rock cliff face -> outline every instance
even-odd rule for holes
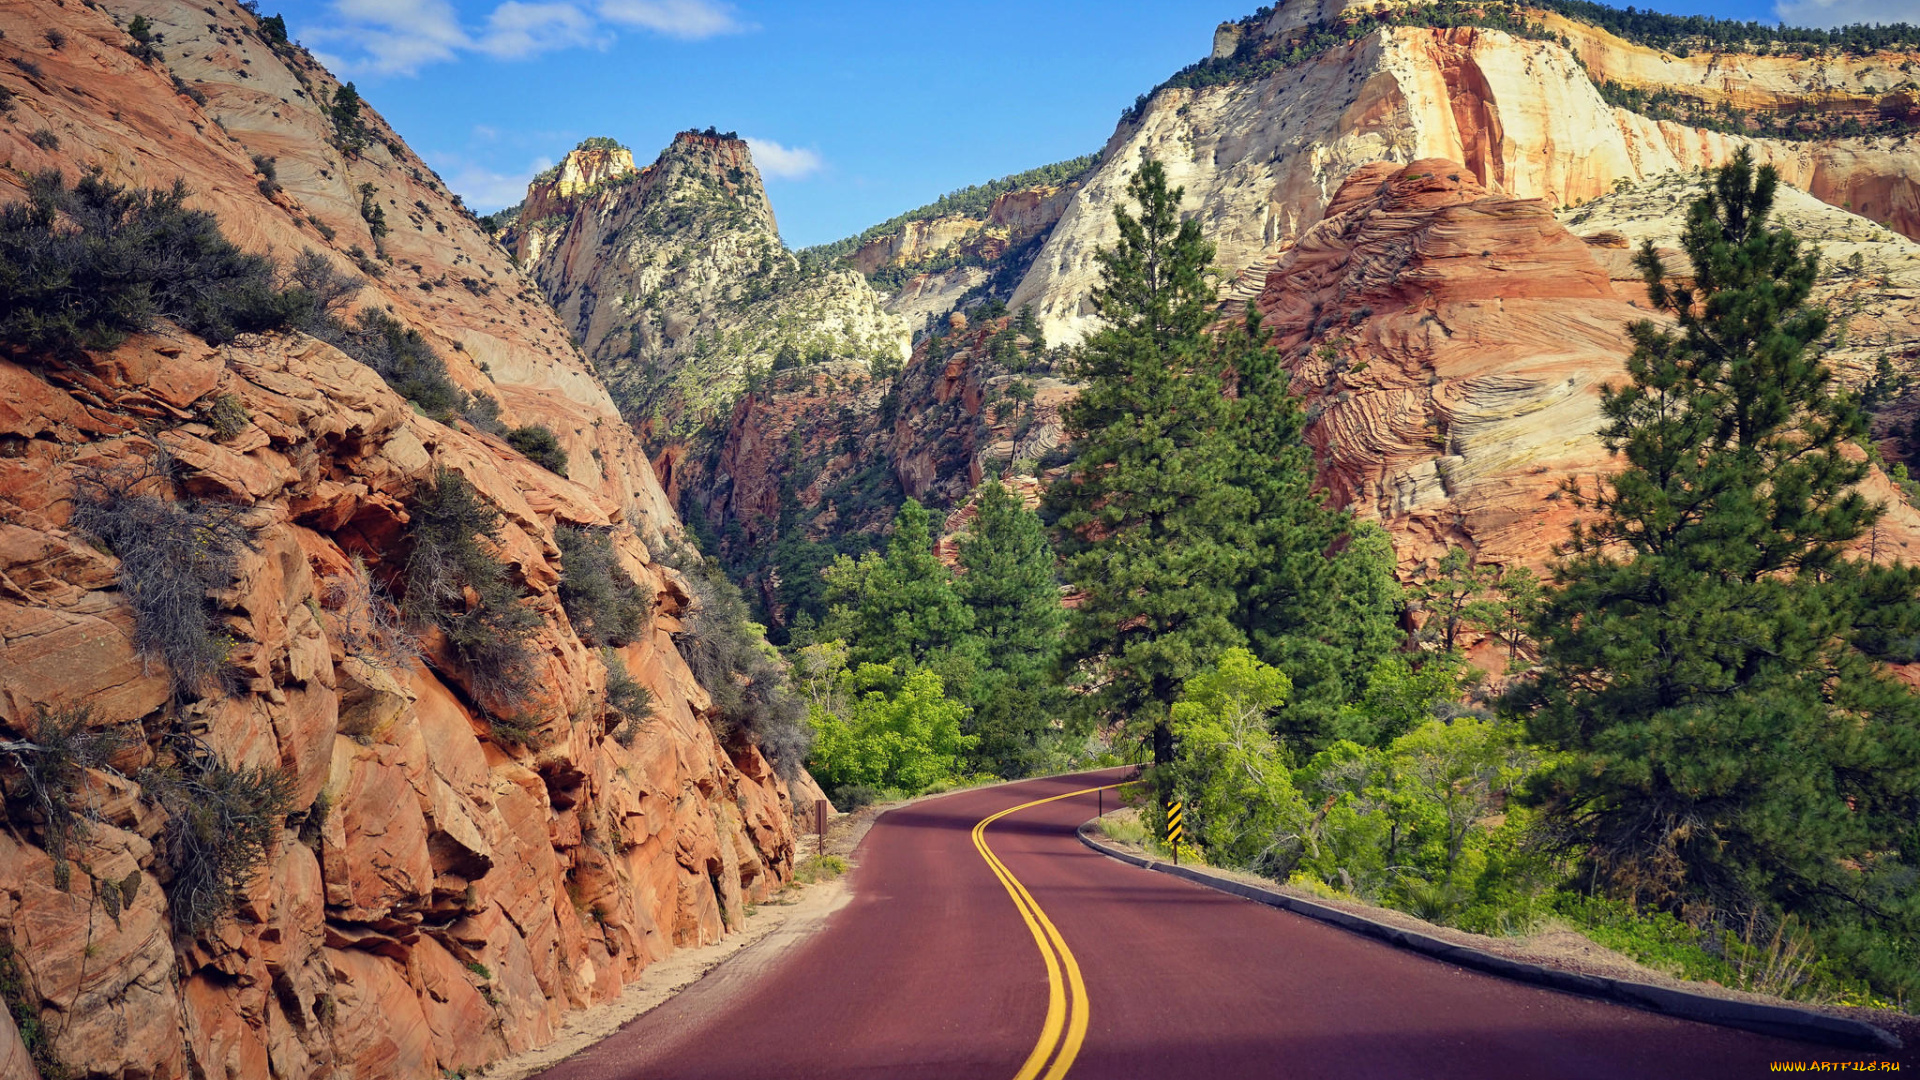
[[[1912,134],[1915,56],[1896,54],[1804,60],[1781,56],[1673,56],[1626,42],[1599,29],[1537,12],[1531,18],[1572,45],[1477,27],[1433,28],[1388,24],[1299,61],[1286,60],[1286,47],[1306,27],[1366,17],[1377,7],[1338,0],[1299,0],[1236,28],[1233,50],[1273,47],[1277,71],[1202,88],[1164,88],[1115,131],[1096,170],[1070,202],[1009,304],[1035,306],[1050,340],[1078,340],[1092,324],[1088,295],[1098,273],[1092,254],[1115,239],[1112,211],[1143,154],[1157,157],[1184,192],[1183,206],[1219,247],[1218,264],[1230,277],[1247,272],[1254,278],[1322,217],[1333,194],[1358,167],[1377,161],[1454,160],[1488,190],[1559,206],[1588,202],[1617,184],[1719,163],[1745,145],[1794,185],[1911,236],[1920,236],[1920,164]],[[1848,115],[1888,116],[1905,135],[1798,141],[1725,134],[1609,105],[1599,83],[1618,91],[1667,92],[1705,111],[1722,103],[1767,113],[1804,112],[1815,125]]]
[[[983,216],[945,215],[908,221],[900,230],[869,239],[848,256],[848,262],[886,293],[886,309],[902,316],[917,333],[941,320],[963,303],[1008,298],[1031,264],[1042,242],[1081,185],[1077,179],[1064,183],[1021,188],[999,194]]]
[[[510,423],[545,423],[560,436],[572,481],[538,468],[490,434],[426,419],[358,361],[300,333],[244,338],[218,348],[166,326],[80,364],[28,368],[0,360],[0,741],[36,738],[41,708],[90,708],[93,727],[134,733],[135,745],[87,777],[78,810],[95,818],[68,850],[71,870],[57,871],[42,819],[26,812],[0,831],[0,936],[20,977],[15,1001],[74,1072],[100,1077],[439,1077],[548,1040],[566,1010],[605,999],[674,946],[712,940],[788,874],[793,847],[786,786],[752,747],[722,745],[707,722],[709,702],[671,642],[687,593],[653,553],[679,526],[639,442],[547,303],[371,109],[356,128],[334,122],[337,82],[239,7],[143,1],[118,13],[152,23],[163,60],[143,64],[106,9],[67,4],[0,9],[0,80],[14,96],[0,124],[0,200],[16,200],[33,170],[98,168],[112,181],[146,188],[182,178],[238,244],[283,259],[312,248],[365,283],[355,306],[381,306],[435,345],[462,386],[498,397]],[[473,686],[430,634],[424,662],[384,669],[353,649],[352,558],[389,585],[406,556],[407,501],[438,468],[462,476],[505,520],[495,550],[540,626],[533,640],[541,695],[535,731],[508,733],[475,709]],[[249,538],[230,587],[214,594],[237,682],[231,694],[176,698],[164,667],[137,654],[117,560],[72,525],[76,479],[162,452],[174,476],[152,490],[232,507]],[[191,732],[225,766],[280,768],[290,779],[296,813],[274,831],[267,862],[235,914],[198,938],[179,933],[155,851],[165,819],[136,779],[162,732]],[[575,632],[558,600],[558,525],[608,529],[619,562],[652,602],[648,625],[619,656],[656,698],[655,717],[627,747],[611,736],[606,663]],[[9,1010],[0,1010],[0,1062],[17,1058]]]
[[[1360,168],[1340,187],[1324,215],[1270,271],[1258,302],[1313,417],[1308,433],[1334,501],[1387,526],[1403,569],[1411,571],[1459,544],[1487,563],[1542,565],[1574,514],[1558,491],[1565,481],[1587,484],[1617,467],[1600,443],[1599,387],[1624,378],[1625,323],[1648,316],[1612,256],[1627,243],[1619,225],[1659,237],[1678,231],[1692,187],[1675,182],[1627,188],[1569,216],[1591,231],[1583,238],[1563,227],[1545,202],[1491,193],[1460,163],[1428,158],[1405,166],[1384,162]],[[1917,245],[1796,192],[1783,200],[1787,218],[1813,236],[1844,235],[1897,250],[1876,252],[1876,267],[1906,276]],[[1879,555],[1920,556],[1920,517],[1877,472],[1868,489],[1892,508],[1874,543]],[[1914,356],[1913,304],[1895,299],[1900,309],[1858,313],[1855,328],[1896,358]],[[1822,292],[1841,300],[1859,272],[1844,264],[1829,273]]]
[[[904,360],[908,345],[904,321],[882,309],[880,298],[852,271],[804,269],[780,241],[774,216],[746,143],[729,135],[683,131],[655,163],[638,172],[588,146],[570,153],[554,177],[537,179],[505,243],[518,252],[601,372],[627,416],[663,440],[681,442],[724,422],[750,374],[825,359],[886,366]],[[572,192],[561,191],[572,175],[599,178]]]

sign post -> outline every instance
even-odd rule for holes
[[[1183,833],[1181,822],[1183,814],[1183,804],[1177,801],[1169,801],[1166,811],[1167,833],[1168,845],[1172,852],[1174,865],[1178,866],[1178,853],[1179,841]]]
[[[815,801],[814,806],[815,828],[817,836],[817,855],[825,856],[825,831],[827,826],[828,808],[828,802],[823,798]]]

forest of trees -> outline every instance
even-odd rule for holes
[[[789,676],[813,737],[809,766],[833,795],[852,803],[964,782],[1125,760],[1149,762],[1137,797],[1186,802],[1188,856],[1386,905],[1475,932],[1525,933],[1549,917],[1676,974],[1793,997],[1894,1006],[1919,992],[1920,701],[1887,667],[1920,658],[1920,568],[1863,562],[1848,549],[1884,512],[1861,496],[1863,413],[1819,356],[1828,316],[1809,300],[1818,256],[1769,219],[1778,178],[1743,155],[1710,178],[1678,239],[1692,274],[1673,280],[1649,242],[1638,261],[1662,318],[1621,328],[1633,351],[1624,381],[1605,392],[1603,436],[1619,471],[1566,493],[1583,512],[1543,576],[1453,550],[1402,585],[1386,534],[1324,504],[1303,437],[1307,419],[1255,314],[1219,319],[1207,273],[1214,254],[1152,160],[1134,175],[1093,301],[1104,322],[1074,358],[1082,393],[1063,413],[1077,456],[1034,511],[996,482],[981,488],[949,569],[927,509],[907,501],[882,552],[840,558],[822,572],[829,616],[793,634]]]

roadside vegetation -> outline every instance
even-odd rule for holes
[[[1099,426],[1079,410],[1100,489],[1057,519],[1070,580],[1077,552],[1087,552],[1086,601],[1073,612],[1073,651],[1098,670],[1114,716],[1155,746],[1141,819],[1159,837],[1162,800],[1181,799],[1195,856],[1392,907],[1444,924],[1501,935],[1557,919],[1658,969],[1775,994],[1859,1004],[1910,1005],[1920,987],[1920,899],[1911,888],[1920,792],[1920,702],[1886,665],[1911,662],[1920,621],[1920,570],[1853,558],[1847,548],[1884,512],[1853,490],[1868,468],[1847,446],[1865,432],[1859,402],[1839,388],[1816,351],[1828,316],[1808,303],[1818,257],[1768,219],[1777,178],[1742,157],[1718,172],[1693,207],[1681,244],[1693,266],[1685,284],[1670,278],[1649,246],[1639,259],[1652,298],[1672,323],[1634,323],[1627,381],[1604,396],[1605,437],[1621,468],[1596,489],[1566,491],[1584,513],[1544,580],[1451,552],[1406,591],[1421,631],[1375,637],[1365,604],[1260,634],[1243,632],[1247,587],[1226,573],[1235,544],[1229,494],[1180,532],[1168,512],[1142,522],[1154,543],[1132,541],[1125,457],[1098,457],[1102,428],[1195,413],[1171,388],[1205,378],[1200,342],[1160,353],[1166,398],[1142,400],[1151,369],[1094,370],[1087,402],[1133,401]],[[1133,289],[1147,311],[1204,260],[1153,215],[1169,194],[1148,165],[1134,184],[1143,213],[1108,260],[1107,304],[1129,280],[1128,244],[1152,251],[1169,287]],[[1141,612],[1102,600],[1096,565],[1134,586],[1159,564],[1191,568]],[[1303,676],[1348,678],[1331,709],[1303,694]],[[1149,355],[1110,330],[1090,341],[1090,358]],[[1487,641],[1506,670],[1489,674],[1464,662],[1465,642]],[[1205,439],[1151,431],[1167,461]],[[1190,588],[1206,568],[1223,575],[1206,595]],[[1198,506],[1209,495],[1198,481],[1175,489]],[[1294,544],[1277,551],[1329,551],[1328,544]],[[1164,468],[1150,482],[1171,486],[1179,474]]]
[[[791,677],[814,735],[809,767],[843,803],[1125,757],[1152,761],[1138,790],[1140,841],[1162,843],[1166,799],[1186,804],[1184,854],[1481,933],[1517,934],[1561,924],[1671,974],[1797,998],[1906,1007],[1920,994],[1920,892],[1912,889],[1920,833],[1920,701],[1887,668],[1913,660],[1920,635],[1920,570],[1848,554],[1884,511],[1853,491],[1868,466],[1844,445],[1864,437],[1860,402],[1839,388],[1817,352],[1828,316],[1808,302],[1818,257],[1768,218],[1777,179],[1742,156],[1710,178],[1679,241],[1693,265],[1683,284],[1648,249],[1639,256],[1652,301],[1670,320],[1622,328],[1634,349],[1626,380],[1604,396],[1605,438],[1620,466],[1601,486],[1563,492],[1583,513],[1546,573],[1483,564],[1456,548],[1402,585],[1385,534],[1323,505],[1303,437],[1307,418],[1256,315],[1216,322],[1207,246],[1153,161],[1137,172],[1094,300],[1105,324],[1074,357],[1083,391],[1062,416],[1078,456],[1035,514],[994,484],[982,489],[951,568],[936,556],[928,511],[908,501],[884,550],[825,568],[829,617],[794,636]],[[1096,759],[1088,735],[1112,745],[1113,757]]]

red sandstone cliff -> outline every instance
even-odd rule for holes
[[[219,349],[165,326],[86,363],[38,370],[0,362],[0,739],[31,738],[40,706],[89,706],[96,725],[147,734],[190,729],[228,766],[285,769],[309,836],[291,818],[238,912],[198,940],[177,942],[153,852],[161,820],[132,779],[148,749],[91,775],[93,823],[71,853],[77,871],[63,887],[31,816],[0,830],[0,934],[21,977],[17,998],[74,1071],[99,1077],[439,1077],[548,1040],[567,1010],[608,998],[673,947],[713,940],[787,875],[793,848],[785,785],[752,747],[723,746],[708,724],[709,702],[671,642],[687,595],[652,553],[679,526],[635,437],[543,298],[428,169],[369,108],[365,146],[349,150],[320,106],[339,84],[299,49],[266,40],[253,16],[223,0],[207,6],[144,0],[116,13],[81,4],[0,5],[0,80],[15,96],[0,123],[0,200],[18,199],[33,170],[96,168],[123,185],[164,186],[181,177],[234,241],[283,260],[312,248],[364,283],[356,306],[381,305],[434,344],[462,386],[499,397],[510,423],[544,422],[561,437],[571,481],[536,467],[493,436],[423,418],[367,367],[299,333],[243,338]],[[497,551],[542,623],[535,641],[543,719],[535,750],[502,736],[472,708],[463,673],[444,661],[383,673],[347,651],[334,589],[355,555],[389,579],[402,558],[406,500],[437,467],[460,473],[506,519]],[[233,694],[173,701],[165,671],[135,654],[115,560],[70,526],[74,476],[93,467],[149,457],[157,443],[177,465],[178,492],[236,507],[253,537],[232,586],[215,596],[241,678]],[[654,602],[652,622],[622,658],[657,698],[657,715],[628,749],[610,735],[605,666],[571,627],[557,599],[559,524],[611,527],[620,563]],[[142,64],[113,14],[151,20],[164,61]],[[208,416],[230,394],[246,421],[222,434]],[[14,1050],[12,1019],[0,1009],[0,1063]],[[132,883],[110,912],[96,882]],[[362,209],[378,207],[390,231],[376,238]]]

